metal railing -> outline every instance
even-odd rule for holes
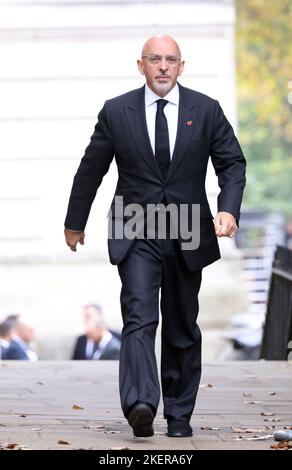
[[[291,352],[289,355],[289,349],[292,349],[292,250],[282,246],[277,246],[275,252],[268,294],[267,310],[265,320],[262,343],[261,347],[260,358],[268,360],[286,360],[291,357]]]

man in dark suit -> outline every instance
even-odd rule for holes
[[[14,324],[14,333],[8,348],[5,353],[5,360],[18,360],[37,361],[39,360],[38,356],[34,350],[30,346],[30,342],[34,340],[35,336],[35,331],[33,327],[26,323],[17,315],[11,315],[6,319]]]
[[[98,359],[117,360],[119,359],[121,341],[120,340],[117,333],[108,329],[104,319],[104,315],[100,306],[96,304],[86,304],[84,310],[85,334],[78,337],[75,344],[72,359],[75,360],[94,360]]]
[[[158,36],[149,39],[144,46],[138,68],[147,79],[144,87],[106,101],[101,111],[93,134],[74,178],[65,223],[65,239],[71,250],[76,251],[77,243],[84,244],[84,230],[96,192],[115,155],[119,175],[115,195],[109,213],[109,234],[108,243],[110,262],[117,265],[122,284],[121,305],[123,324],[119,376],[121,405],[124,415],[132,427],[135,436],[153,436],[153,423],[160,397],[159,381],[154,346],[156,330],[159,320],[159,293],[161,289],[162,336],[161,341],[161,382],[164,407],[163,413],[166,420],[170,437],[192,436],[191,418],[201,377],[201,332],[196,322],[198,313],[198,295],[201,283],[202,269],[220,258],[217,237],[232,237],[237,229],[244,186],[246,161],[231,126],[217,101],[201,93],[184,87],[176,82],[184,67],[179,47],[170,36]],[[160,220],[161,208],[168,204],[175,206],[180,214],[186,204],[191,217],[194,204],[200,206],[200,218],[195,221],[195,230],[199,230],[200,242],[196,249],[186,248],[181,232],[174,238],[171,227],[176,224],[172,213],[164,211],[167,216],[167,226],[165,238],[160,236],[161,231],[156,222]],[[218,199],[218,212],[213,221],[205,190],[205,179],[209,155],[212,161],[221,190]],[[135,237],[131,236],[131,215],[128,210],[134,202],[144,209],[135,219]],[[151,236],[148,236],[148,221],[151,220]]]
[[[120,341],[108,330],[105,331],[102,338],[99,333],[99,328],[92,328],[92,332],[91,334],[87,332],[87,334],[79,336],[75,344],[72,359],[75,360],[118,360],[120,352]]]

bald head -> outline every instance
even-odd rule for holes
[[[154,51],[158,49],[165,48],[168,50],[171,50],[173,54],[179,57],[181,57],[181,52],[177,42],[176,43],[175,39],[168,35],[156,35],[158,36],[153,36],[148,39],[145,43],[143,47],[141,57],[142,57],[149,54],[156,53],[152,51]]]
[[[141,59],[137,60],[138,67],[141,74],[145,76],[147,84],[152,91],[162,98],[176,85],[178,76],[182,73],[184,65],[184,61],[181,60],[181,51],[176,41],[171,37],[167,35],[157,35],[149,38],[145,43],[142,50]]]

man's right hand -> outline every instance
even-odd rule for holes
[[[85,237],[85,233],[82,231],[73,231],[66,228],[65,227],[64,231],[66,242],[68,246],[69,246],[71,250],[76,252],[77,250],[77,248],[76,247],[78,242],[82,245],[86,244],[85,243],[84,239]]]

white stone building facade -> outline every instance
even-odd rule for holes
[[[8,312],[21,312],[33,322],[38,332],[39,348],[44,358],[69,358],[72,338],[82,329],[81,314],[82,305],[90,301],[102,303],[110,326],[121,329],[119,298],[120,284],[116,267],[109,265],[106,240],[107,232],[106,216],[116,184],[117,173],[114,162],[100,187],[92,207],[86,230],[86,244],[73,254],[64,243],[63,227],[72,180],[94,128],[98,112],[105,100],[142,85],[144,80],[138,73],[136,62],[145,39],[154,34],[166,33],[174,36],[180,44],[183,56],[186,61],[185,72],[179,81],[184,85],[207,94],[219,100],[228,118],[236,129],[234,41],[235,8],[232,0],[197,1],[47,0],[0,0],[0,215],[0,272],[1,282],[0,305],[0,321]],[[238,310],[244,301],[241,293],[234,290],[237,285],[238,262],[232,240],[219,240],[224,259],[206,269],[201,294],[201,311],[202,325],[215,327],[222,325],[230,314]],[[209,168],[207,188],[212,211],[216,213],[216,197],[219,191],[213,169]],[[206,349],[205,358],[212,358],[212,353]]]

